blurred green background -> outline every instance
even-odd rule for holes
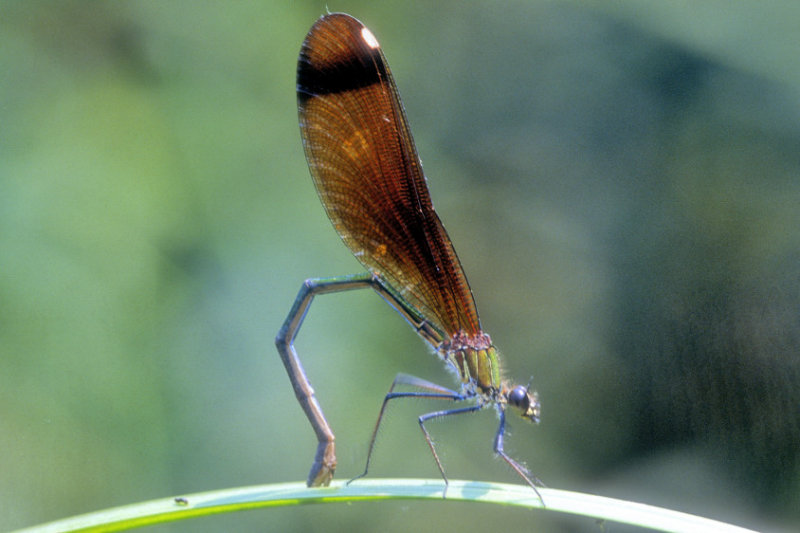
[[[523,383],[532,375],[543,402],[543,421],[534,428],[512,418],[508,450],[551,486],[631,499],[759,528],[795,530],[800,524],[800,204],[800,4],[787,2],[461,2],[341,1],[327,7],[359,17],[380,38],[400,89],[437,206],[469,276],[485,327],[504,354],[507,373]],[[149,499],[251,484],[304,480],[317,443],[295,400],[272,341],[304,278],[355,273],[361,269],[333,232],[318,201],[301,151],[294,91],[295,60],[304,34],[326,8],[325,2],[64,2],[0,3],[0,531]],[[408,326],[372,292],[323,296],[314,304],[296,345],[338,438],[340,479],[359,474],[382,397],[400,370],[451,386],[454,382]],[[597,530],[594,522],[510,509],[447,503],[394,502],[257,511],[157,527],[157,531],[360,531]],[[491,452],[496,417],[490,412],[430,424],[450,477],[520,482]],[[379,437],[371,476],[439,476],[417,426],[416,415],[442,406],[423,401],[394,404]]]

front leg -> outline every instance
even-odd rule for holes
[[[543,482],[537,477],[533,475],[522,465],[513,459],[505,453],[504,448],[505,414],[505,409],[498,409],[500,419],[500,423],[496,435],[494,443],[494,451],[509,465],[516,471],[535,492],[543,507],[545,506],[544,502],[537,486],[544,486]]]

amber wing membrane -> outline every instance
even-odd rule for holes
[[[345,14],[329,14],[319,19],[311,29],[302,46],[298,62],[297,87],[300,127],[307,159],[318,193],[330,219],[346,245],[367,269],[378,273],[433,325],[449,338],[459,331],[474,335],[480,332],[480,324],[471,291],[454,249],[438,216],[434,211],[420,162],[397,90],[382,52],[371,33],[357,20]]]

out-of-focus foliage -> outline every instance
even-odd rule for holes
[[[504,354],[508,374],[525,383],[532,373],[543,402],[543,422],[534,428],[513,419],[508,447],[550,486],[633,499],[759,528],[796,528],[800,522],[800,57],[796,2],[733,3],[705,0],[691,3],[609,2],[340,2],[329,6],[362,19],[381,40],[405,102],[435,201],[467,271],[485,326]],[[0,529],[5,530],[102,508],[176,494],[249,484],[305,479],[315,445],[272,344],[303,278],[355,272],[359,266],[335,236],[313,191],[297,132],[294,87],[295,58],[306,30],[325,9],[325,2],[66,2],[0,3]],[[337,434],[341,478],[359,474],[382,396],[399,370],[454,385],[412,331],[372,293],[318,298],[296,345]],[[459,531],[529,528],[590,530],[595,525],[506,509],[395,503],[255,512],[167,526],[162,531],[262,530]],[[430,425],[450,477],[516,481],[515,475],[490,456],[495,419],[489,412]],[[372,476],[438,476],[415,416],[442,406],[413,401],[393,406],[378,440]]]

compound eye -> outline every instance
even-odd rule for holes
[[[508,403],[518,408],[523,412],[526,412],[530,406],[530,399],[527,387],[517,386],[509,392],[507,399],[508,399]]]

